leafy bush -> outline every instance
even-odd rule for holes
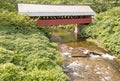
[[[52,78],[53,81],[56,81],[57,79],[57,78],[61,80],[62,81],[68,80],[67,76],[62,72],[62,70],[58,73],[56,72],[60,70],[56,68],[55,67],[61,67],[57,64],[61,64],[61,56],[60,58],[59,53],[56,48],[57,45],[53,43],[49,43],[49,41],[39,29],[30,29],[25,28],[27,30],[22,31],[22,29],[20,30],[14,27],[10,26],[11,27],[5,26],[0,26],[0,60],[1,65],[2,63],[7,65],[7,63],[11,63],[14,64],[15,68],[17,66],[21,68],[23,72],[26,72],[26,75],[24,75],[24,80],[21,81],[36,81],[42,80],[40,81],[48,80],[48,78]],[[40,80],[36,80],[35,76],[37,76],[41,77],[40,75],[34,74],[34,78],[32,79],[30,79],[30,77],[28,75],[32,76],[32,74],[30,74],[35,72],[30,72],[35,69],[36,67],[38,71],[39,69],[38,73],[39,73],[39,71],[43,78],[37,78]],[[44,72],[50,71],[52,68],[56,74],[50,75],[47,78],[47,73]],[[5,80],[6,81],[10,81],[8,80],[4,78]],[[12,78],[16,76],[10,76]],[[15,81],[13,78],[11,81]],[[58,78],[59,73],[60,74],[59,78]],[[18,79],[18,81],[20,81],[22,80]],[[65,77],[64,78],[64,79],[61,78]],[[24,26],[23,28],[24,30]],[[21,76],[23,76],[22,74]],[[25,32],[27,33],[24,33]],[[55,71],[54,69],[55,68]]]
[[[65,73],[60,72],[63,70],[59,67],[56,67],[53,69],[43,71],[36,68],[31,71],[27,74],[27,78],[25,78],[25,81],[68,81],[68,78],[65,77],[68,77],[63,74]]]
[[[29,18],[29,17],[21,15],[18,15],[14,10],[14,12],[10,9],[7,7],[4,8],[5,5],[8,4],[7,6],[11,6],[9,5],[9,1],[8,3],[2,0],[3,1],[0,5],[0,81],[52,81],[67,81],[69,80],[67,76],[65,75],[60,66],[61,63],[63,63],[63,58],[60,56],[58,51],[57,50],[57,45],[54,43],[50,43],[49,40],[46,36],[48,36],[48,31],[46,28],[42,27],[37,27],[35,22],[37,21]],[[14,8],[12,7],[11,7],[12,9]],[[9,0],[11,1],[13,0]]]
[[[25,75],[24,71],[19,67],[11,63],[6,63],[4,64],[0,64],[0,81],[22,81],[22,79]]]
[[[11,11],[16,11],[16,1],[14,0],[0,0],[0,9]]]
[[[96,16],[94,21],[93,22],[93,23],[86,27],[83,27],[81,31],[84,36],[87,37],[91,37],[96,39],[104,45],[105,47],[114,52],[118,55],[120,55],[120,14],[119,16],[120,12],[120,8],[119,7],[115,7],[117,8],[114,8],[110,10],[106,11],[108,12],[101,13],[97,15]]]
[[[0,25],[5,26],[5,25],[8,26],[15,26],[20,28],[21,27],[34,27],[35,25],[36,20],[33,20],[29,18],[31,17],[20,15],[19,15],[15,12],[10,12],[7,10],[0,9],[1,13],[0,11],[0,23],[1,21]]]

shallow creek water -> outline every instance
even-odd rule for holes
[[[66,59],[64,64],[63,65],[63,69],[66,74],[70,77],[70,81],[120,81],[120,75],[119,68],[117,68],[117,65],[116,65],[114,60],[117,59],[116,57],[110,54],[111,53],[97,46],[95,43],[87,41],[86,40],[81,38],[77,41],[75,40],[74,35],[71,34],[73,33],[67,32],[62,30],[62,32],[53,32],[52,35],[51,40],[57,43],[58,43],[58,48],[62,56]]]

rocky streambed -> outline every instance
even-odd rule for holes
[[[90,42],[83,39],[81,39],[78,41],[74,40],[74,35],[65,31],[64,32],[59,31],[61,32],[54,32],[53,34],[52,41],[58,43],[58,50],[59,50],[61,55],[65,58],[65,61],[62,67],[63,67],[64,72],[69,76],[70,80],[71,81],[120,81],[120,70],[119,68],[120,66],[118,66],[116,60],[118,60],[115,56],[108,51],[103,49],[104,48],[99,47],[96,43]]]
[[[95,51],[87,50],[85,48],[77,47],[75,48],[69,47],[65,45],[60,45],[59,48],[60,51],[62,56],[66,58],[65,63],[63,65],[64,72],[70,77],[71,81],[119,81],[120,79],[120,74],[119,69],[117,69],[115,64],[114,61],[116,58],[116,57],[107,53],[103,53]]]

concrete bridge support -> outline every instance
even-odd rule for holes
[[[83,25],[79,24],[76,24],[74,31],[75,40],[78,41],[79,38],[82,37],[80,33],[80,27]]]
[[[80,27],[81,25],[80,24],[76,24],[74,31],[75,34],[79,34]]]

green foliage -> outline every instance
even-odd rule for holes
[[[14,6],[10,5],[13,0],[1,0],[0,9],[0,81],[67,81],[69,80],[67,76],[65,75],[60,66],[63,62],[63,58],[60,56],[58,51],[57,50],[57,45],[54,43],[50,43],[48,38],[45,36],[49,36],[48,29],[44,27],[37,27],[36,24],[36,20],[30,19],[29,17],[21,15],[18,15],[15,10],[15,4]]]
[[[14,64],[15,68],[17,66],[21,67],[23,72],[26,72],[26,75],[24,75],[24,80],[22,80],[23,81],[42,81],[46,80],[50,78],[52,78],[53,81],[56,81],[58,76],[60,80],[61,79],[64,77],[64,79],[60,81],[63,81],[68,80],[67,76],[65,76],[63,72],[55,67],[60,67],[58,64],[61,64],[62,62],[58,52],[56,48],[56,44],[52,43],[49,43],[49,41],[39,29],[27,29],[26,27],[25,31],[23,27],[23,32],[21,28],[21,31],[15,27],[9,26],[11,27],[5,26],[0,26],[0,60],[1,65],[2,63],[7,65],[7,63],[11,63]],[[49,70],[50,70],[53,69],[56,74],[49,75],[48,77],[47,77]],[[38,73],[40,73],[41,75],[36,75],[34,73],[35,71],[31,71],[35,69],[35,68],[38,69]],[[38,80],[36,80],[36,78],[35,76],[41,77],[42,76],[44,78],[38,78]],[[9,76],[11,77],[12,80],[11,81],[17,81],[13,79],[13,76]],[[29,75],[33,76],[31,75],[33,74],[35,75],[34,76],[34,77],[27,76]],[[5,78],[3,79],[6,79],[2,81],[10,81]],[[2,65],[0,69],[3,68]],[[20,81],[21,81],[20,79],[17,80]],[[59,71],[59,73],[58,74],[57,72]],[[59,75],[59,74],[61,75],[63,76],[60,76]],[[21,76],[23,76],[22,74]],[[24,33],[25,32],[27,33]],[[55,71],[54,69],[55,68]],[[45,73],[46,72],[48,73]],[[53,80],[54,79],[56,80]]]
[[[3,64],[0,64],[0,81],[22,81],[22,79],[25,74],[21,68],[11,63],[7,63]]]
[[[28,79],[27,77],[26,81],[68,81],[68,80],[64,74],[65,73],[61,73],[62,69],[59,67],[55,67],[55,68],[50,70],[44,71],[40,70],[36,68],[29,72],[27,75]]]
[[[15,65],[11,63],[6,63],[4,64],[0,64],[0,81],[68,81],[68,78],[66,78],[67,76],[66,77],[62,71],[61,73],[62,69],[58,66],[53,68],[54,69],[47,70],[43,70],[45,71],[35,68],[31,71],[25,71],[18,66]]]
[[[51,31],[50,27],[48,27],[42,26],[44,27],[40,26],[42,27],[37,27],[42,33],[43,31],[43,34],[49,38],[50,38],[51,33],[49,32]]]
[[[0,0],[0,9],[11,11],[15,11],[16,9],[16,4],[15,0]]]
[[[13,51],[7,50],[4,48],[0,48],[0,63],[6,63],[11,61],[13,57],[11,56],[15,53]],[[8,55],[9,53],[9,57]]]
[[[35,25],[35,21],[37,20],[33,20],[26,16],[21,15],[17,15],[15,12],[10,12],[7,10],[0,9],[1,13],[0,11],[0,23],[1,21],[0,25],[4,26],[7,25],[5,26],[10,26],[23,27],[34,27]]]
[[[101,6],[102,5],[97,6],[103,0],[101,0],[98,4],[96,0],[87,1],[89,0],[0,0],[0,81],[67,81],[69,80],[67,76],[65,75],[60,66],[62,63],[64,59],[60,56],[56,48],[57,48],[55,43],[50,43],[48,38],[46,36],[50,35],[49,34],[47,28],[41,27],[36,27],[36,20],[33,20],[26,16],[16,14],[17,5],[15,5],[19,2],[32,3],[51,4],[79,4],[90,3],[91,6],[92,7],[98,12],[104,11],[112,7],[111,6],[110,4],[109,4]],[[118,14],[120,13],[113,13],[119,11],[119,7],[118,10],[116,7],[115,11],[110,10],[112,11],[106,13],[100,14],[102,16],[100,17],[96,17],[96,21],[90,26],[95,30],[89,30],[90,27],[86,28],[86,31],[84,31],[84,35],[88,37],[91,36],[98,39],[108,48],[114,51],[118,54],[120,53],[119,49],[120,44],[119,40],[120,36],[119,30],[120,32],[119,22],[120,18]],[[117,20],[113,16],[113,18],[110,17],[112,16],[107,16],[107,14],[111,14],[118,17]],[[73,27],[72,26],[67,26],[64,28],[68,29]],[[94,23],[95,25],[99,19],[100,22],[96,25],[94,27]],[[102,18],[104,14],[106,14],[106,17]],[[102,21],[105,21],[103,26],[100,24],[104,22]],[[91,5],[94,1],[95,5]],[[108,18],[112,20],[106,21]],[[99,27],[100,25],[100,29],[96,29]],[[93,32],[97,32],[98,33],[93,33]],[[104,32],[100,31],[104,30]],[[113,22],[110,24],[108,23]],[[102,40],[100,39],[103,38]]]
[[[75,25],[73,24],[69,25],[68,23],[68,25],[64,25],[52,26],[51,27],[53,31],[58,31],[62,29],[69,30],[67,31],[72,31],[74,29]]]
[[[97,15],[96,15],[95,19],[92,24],[88,25],[90,26],[85,27],[81,30],[82,34],[86,37],[90,37],[95,38],[105,46],[105,47],[114,52],[118,55],[120,55],[120,14],[119,16],[120,12],[120,8],[119,7],[115,7],[117,8],[114,8],[110,10],[106,11],[108,12],[101,13]]]

